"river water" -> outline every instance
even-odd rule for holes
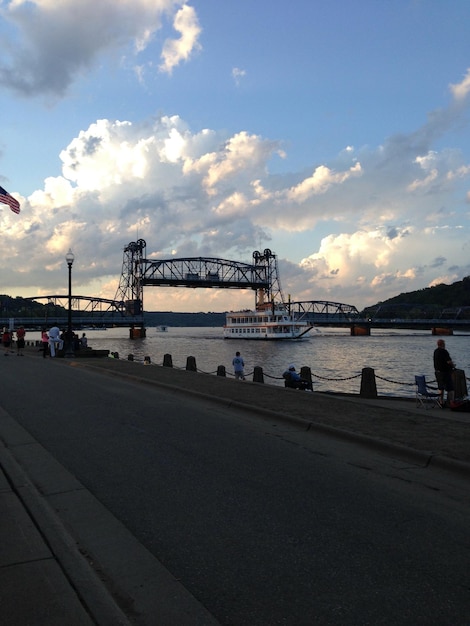
[[[314,390],[353,393],[360,391],[361,372],[364,367],[372,367],[376,372],[378,395],[414,397],[414,374],[425,374],[428,381],[435,380],[432,359],[437,339],[428,331],[384,330],[372,329],[371,336],[351,337],[348,329],[323,328],[308,338],[297,341],[281,341],[233,340],[223,339],[223,328],[187,328],[169,327],[166,333],[149,326],[146,339],[129,340],[129,328],[86,331],[89,346],[95,349],[105,349],[119,353],[120,358],[127,359],[131,353],[136,361],[142,363],[147,355],[153,364],[162,365],[164,354],[171,354],[174,367],[185,369],[188,356],[194,357],[199,371],[215,374],[219,365],[225,366],[228,375],[233,374],[232,359],[236,350],[240,350],[245,362],[245,371],[249,380],[255,366],[262,366],[266,384],[283,385],[282,373],[291,362],[298,370],[303,366],[311,367]],[[470,377],[470,333],[459,333],[445,338],[446,346],[458,368],[465,370],[466,377]],[[35,339],[34,333],[29,333],[27,339]]]

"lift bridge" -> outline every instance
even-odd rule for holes
[[[215,258],[184,258],[165,260],[150,260],[145,257],[146,242],[141,239],[136,242],[131,243],[125,248],[121,278],[116,297],[126,302],[127,313],[133,315],[138,314],[143,308],[143,286],[165,286],[197,288],[220,288],[251,289],[257,292],[263,291],[264,302],[283,302],[294,316],[313,322],[326,323],[336,321],[352,322],[360,316],[355,306],[327,301],[285,301],[281,286],[276,255],[268,249],[253,252],[253,264]]]
[[[283,302],[289,308],[292,315],[315,323],[352,322],[359,316],[356,306],[326,301],[285,301],[281,287],[276,255],[268,249],[253,252],[253,264],[215,258],[178,258],[166,260],[154,260],[146,258],[146,242],[142,239],[128,244],[124,249],[122,269],[118,288],[113,300],[74,295],[71,299],[71,306],[74,313],[74,324],[84,326],[130,326],[132,336],[145,336],[143,293],[144,287],[151,286],[185,287],[190,288],[218,288],[249,289],[263,293],[264,301]],[[68,296],[52,295],[40,297],[28,298],[34,301],[46,301],[47,320],[38,321],[39,324],[50,323],[64,324],[66,320],[59,316],[55,312],[57,307],[68,308]],[[26,317],[22,322],[27,323]]]

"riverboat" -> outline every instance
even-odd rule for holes
[[[255,274],[259,277],[265,277],[267,284],[256,288],[255,305],[255,310],[246,310],[227,313],[224,328],[224,338],[229,339],[274,340],[293,340],[302,338],[315,328],[313,324],[291,313],[290,298],[287,304],[283,296],[278,275],[277,257],[267,248],[263,253],[257,251],[253,252]]]
[[[224,326],[224,338],[229,339],[249,339],[272,340],[288,340],[299,339],[314,329],[313,325],[305,321],[294,319],[290,314],[287,307],[283,304],[274,304],[268,303],[263,306],[258,306],[255,310],[232,312],[226,313],[226,323]]]

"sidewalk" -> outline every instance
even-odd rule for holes
[[[380,397],[375,399],[366,399],[356,395],[342,395],[317,392],[310,393],[267,384],[255,383],[177,369],[110,358],[83,361],[77,359],[76,366],[92,368],[112,376],[123,376],[144,384],[153,384],[207,398],[227,405],[256,411],[261,415],[295,423],[306,430],[316,428],[334,435],[377,445],[383,442],[409,451],[410,455],[417,452],[424,458],[445,459],[457,466],[461,463],[470,465],[470,413],[460,413],[449,410],[417,408],[414,396],[414,387],[410,387],[409,398]]]
[[[255,410],[265,419],[285,422],[304,431],[319,431],[409,456],[426,467],[431,463],[470,476],[470,414],[458,414],[447,411],[417,409],[412,398],[400,400],[385,398],[367,400],[354,396],[337,397],[326,394],[304,392],[174,369],[107,358],[97,359],[62,361],[52,365],[62,367],[90,368],[100,375],[125,377],[144,385],[160,385],[175,393],[189,393],[242,410]],[[117,626],[136,623],[122,612],[95,571],[79,551],[77,545],[35,486],[35,477],[28,475],[2,440],[0,444],[0,497],[2,505],[0,563],[0,610],[3,626],[80,626],[84,625]],[[34,440],[4,411],[0,409],[2,432],[14,445],[33,444]],[[215,624],[208,614],[185,623]],[[26,354],[25,359],[43,358],[32,350]],[[180,626],[185,622],[165,621]]]
[[[89,626],[99,624],[108,626],[126,626],[130,623],[103,588],[93,571],[75,554],[76,546],[16,461],[2,443],[0,447],[0,504],[2,512],[0,526],[0,608],[2,625],[7,626]],[[88,613],[81,597],[84,588],[88,597],[93,597],[93,617]],[[72,582],[69,573],[73,570],[77,583]],[[55,545],[49,544],[52,537]]]

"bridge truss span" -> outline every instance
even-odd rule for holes
[[[310,321],[317,324],[326,323],[332,323],[357,321],[359,317],[359,312],[355,306],[347,304],[330,301],[295,301],[290,303],[291,312],[297,317]]]
[[[160,259],[146,259],[146,242],[142,238],[137,241],[129,243],[124,249],[123,263],[120,281],[115,297],[115,301],[123,302],[127,315],[139,315],[143,313],[143,286],[160,286],[202,288],[225,288],[263,290],[270,292],[273,280],[270,264],[266,263],[266,252],[271,254],[268,249],[263,256],[257,252],[253,264],[207,257]]]
[[[71,307],[73,311],[92,314],[104,315],[108,313],[123,315],[125,311],[123,302],[119,302],[114,300],[95,297],[72,295],[71,300]],[[25,298],[23,299],[38,302],[45,301],[45,304],[54,307],[58,307],[64,310],[68,309],[68,295],[50,295],[46,296],[41,296]]]
[[[269,288],[269,280],[265,266],[253,265],[240,262],[208,257],[197,257],[193,258],[182,258],[166,260],[156,260],[142,259],[141,285],[146,286],[171,286],[178,287],[183,286],[191,288],[216,288],[252,289]]]

